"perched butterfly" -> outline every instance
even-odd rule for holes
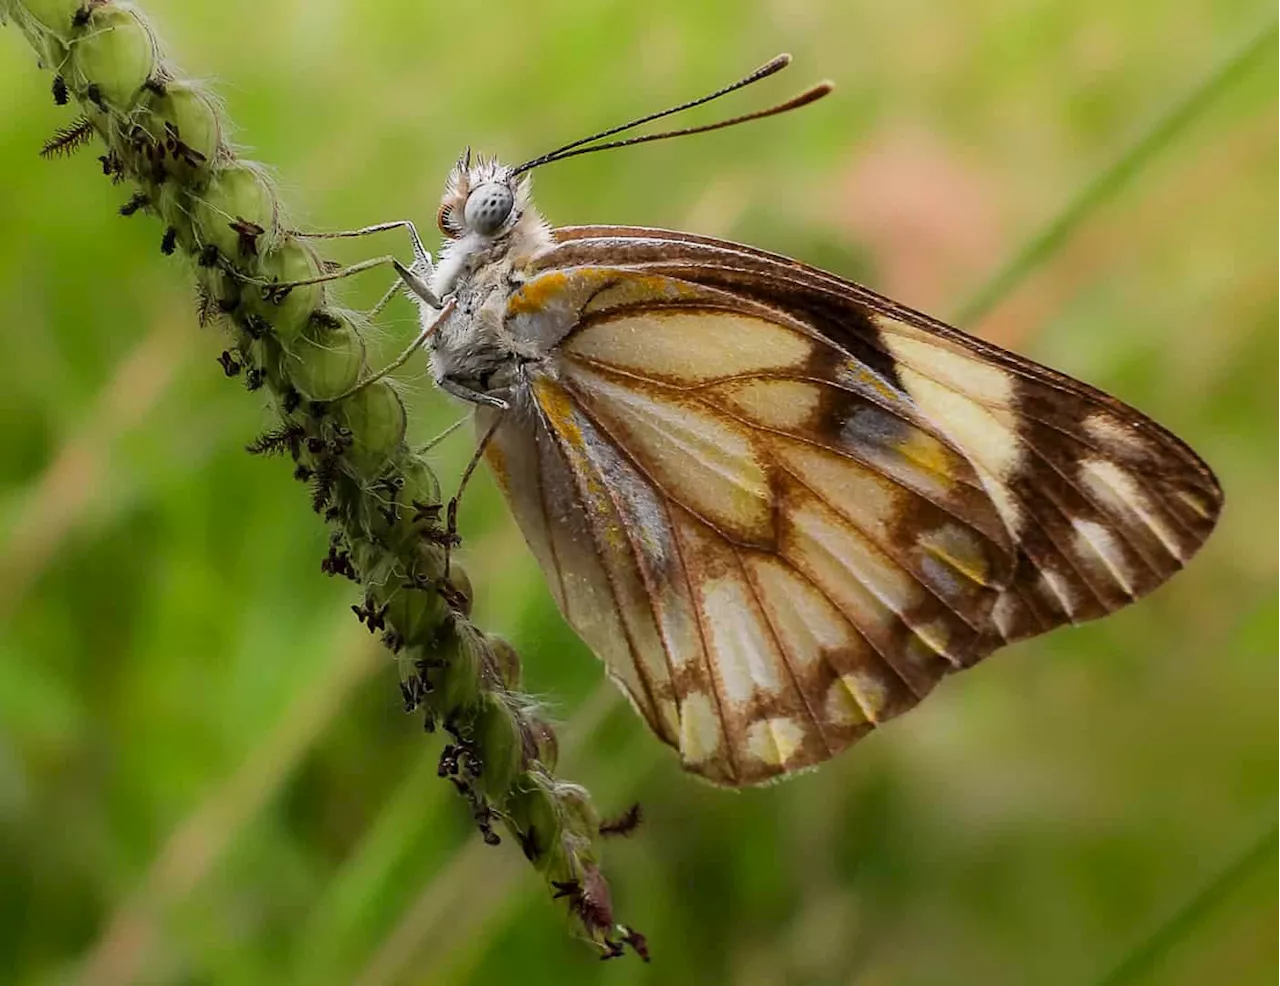
[[[819,763],[921,700],[945,674],[968,667],[1006,643],[1107,614],[1145,595],[1180,569],[1206,540],[1223,502],[1214,474],[1184,443],[1133,409],[1078,381],[991,345],[842,278],[751,247],[686,233],[623,227],[550,227],[532,206],[527,173],[539,165],[582,153],[726,126],[804,105],[830,91],[824,83],[779,106],[711,125],[599,144],[602,139],[719,96],[778,71],[789,60],[784,55],[717,93],[571,144],[516,168],[464,156],[449,178],[438,220],[448,241],[437,264],[418,245],[415,265],[396,269],[420,301],[433,375],[444,390],[476,405],[482,448],[564,615],[596,653],[655,733],[678,751],[685,767],[720,785],[749,785]]]

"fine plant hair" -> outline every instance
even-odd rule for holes
[[[251,453],[285,458],[305,490],[304,498],[331,528],[330,553],[319,563],[324,574],[350,579],[362,588],[353,615],[373,634],[379,635],[398,670],[404,710],[420,715],[427,730],[447,734],[438,774],[456,789],[486,843],[517,846],[544,878],[552,897],[568,902],[570,918],[606,958],[624,953],[624,946],[647,958],[644,936],[617,921],[600,867],[602,824],[586,790],[556,778],[557,735],[536,701],[520,692],[521,662],[511,644],[478,628],[471,620],[472,588],[462,567],[445,559],[454,537],[443,528],[440,486],[423,456],[406,443],[406,411],[392,382],[373,377],[365,358],[367,321],[330,303],[325,283],[273,287],[316,277],[332,268],[309,243],[286,226],[277,187],[264,167],[241,158],[225,138],[230,125],[217,98],[167,60],[148,18],[133,4],[108,0],[0,0],[0,22],[11,22],[27,37],[44,69],[56,74],[52,101],[82,114],[59,127],[39,153],[61,157],[99,140],[103,176],[129,187],[120,212],[154,217],[161,253],[184,258],[196,281],[195,320],[223,326],[228,346],[218,360],[224,373],[266,398],[276,421],[246,446]]]

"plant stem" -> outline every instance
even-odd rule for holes
[[[421,710],[429,730],[438,725],[450,735],[436,771],[461,794],[486,842],[501,841],[494,827],[505,827],[556,894],[569,895],[577,924],[607,954],[617,954],[619,940],[643,941],[615,921],[600,866],[598,819],[585,790],[555,777],[557,740],[534,700],[520,692],[521,662],[509,643],[485,634],[470,621],[472,592],[463,570],[446,571],[439,484],[423,457],[405,442],[406,412],[393,382],[369,371],[359,326],[327,302],[327,262],[286,221],[277,188],[263,167],[240,158],[222,136],[231,130],[219,101],[168,61],[149,21],[135,5],[112,0],[0,0],[0,22],[12,21],[33,46],[42,65],[55,73],[55,101],[77,103],[83,114],[46,145],[46,157],[69,153],[97,137],[105,146],[103,173],[134,190],[122,214],[149,213],[161,222],[160,251],[189,259],[201,294],[200,320],[221,322],[231,342],[219,361],[225,373],[268,395],[277,423],[248,447],[253,453],[286,455],[309,490],[312,506],[332,527],[331,547],[321,570],[357,581],[365,593],[355,615],[396,656],[406,711]]]

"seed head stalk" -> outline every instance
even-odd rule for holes
[[[326,283],[276,287],[326,274],[331,265],[285,223],[278,191],[266,168],[240,157],[228,141],[225,111],[208,89],[174,68],[145,15],[133,4],[111,0],[0,0],[0,21],[12,22],[32,44],[41,66],[53,73],[53,101],[77,107],[80,115],[57,129],[41,153],[52,158],[97,143],[103,175],[132,190],[120,212],[157,218],[161,252],[186,258],[196,279],[200,322],[219,322],[227,332],[228,346],[219,359],[223,372],[266,396],[277,423],[248,446],[250,452],[286,457],[332,532],[323,572],[350,579],[364,590],[354,614],[395,658],[406,712],[420,712],[427,730],[447,733],[438,773],[456,788],[486,843],[499,844],[504,829],[546,881],[553,897],[567,900],[572,919],[606,958],[623,953],[625,944],[645,956],[644,937],[616,921],[600,865],[601,822],[585,789],[556,778],[557,741],[553,727],[521,691],[521,660],[508,642],[480,630],[471,620],[472,592],[466,574],[455,562],[445,571],[450,536],[441,525],[440,485],[422,455],[406,444],[406,411],[394,385],[384,377],[357,388],[371,377],[359,324],[330,303]]]

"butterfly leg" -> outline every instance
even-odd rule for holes
[[[448,503],[446,515],[444,578],[449,579],[452,547],[461,542],[458,534],[457,517],[460,500],[471,477],[503,419],[498,413],[483,435],[462,475],[456,492]],[[510,406],[504,401],[500,401],[503,410]],[[494,402],[500,400],[493,397]]]
[[[455,422],[443,431],[416,449],[417,453],[426,453],[437,446],[466,423],[470,419],[468,414]]]
[[[398,261],[393,255],[384,255],[307,278],[290,281],[269,281],[261,278],[243,277],[242,281],[261,287],[264,300],[280,302],[294,288],[337,281]]]
[[[424,283],[430,276],[433,270],[433,262],[430,254],[426,249],[412,221],[398,220],[368,226],[353,230],[331,231],[292,231],[294,235],[307,239],[330,239],[362,237],[397,228],[406,228],[410,241],[414,259],[408,270]],[[370,318],[375,318],[406,285],[406,278],[401,274],[374,307],[365,314]],[[396,262],[397,272],[403,268]],[[433,307],[440,308],[438,301]]]
[[[391,362],[375,373],[359,381],[346,391],[334,398],[335,401],[346,398],[395,371],[426,343],[429,338],[452,313],[456,305],[456,298],[450,297],[444,303],[405,350]],[[397,270],[403,270],[402,266],[397,263]]]
[[[398,228],[405,228],[409,236],[414,256],[414,269],[430,270],[432,266],[431,256],[424,246],[414,224],[409,219],[382,223],[351,230],[333,231],[290,231],[295,235],[305,239],[321,239],[356,238]]]

